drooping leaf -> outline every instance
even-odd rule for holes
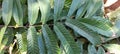
[[[72,3],[67,16],[70,17],[71,17],[74,12],[82,5],[84,4],[86,0],[72,0]]]
[[[88,47],[88,54],[97,54],[97,53],[96,49],[94,45],[89,44]]]
[[[19,29],[16,35],[15,35],[17,39],[18,45],[18,49],[19,49],[21,54],[25,54],[27,51],[27,32],[25,30]]]
[[[23,11],[22,6],[20,0],[14,0],[13,7],[13,16],[15,21],[18,26],[22,26],[23,24]]]
[[[54,37],[56,37],[54,33],[52,31],[48,26],[49,25],[43,25],[42,30],[43,36],[45,40],[46,48],[47,46],[47,53],[50,54],[60,54],[60,50],[58,46],[57,39]]]
[[[84,43],[85,42],[78,39],[76,43],[77,43],[81,51],[80,53],[83,54],[84,52],[83,45]]]
[[[103,47],[99,47],[98,50],[97,54],[105,54],[105,49],[104,51]]]
[[[30,24],[31,25],[35,24],[38,17],[39,8],[39,4],[37,0],[28,0],[28,20]]]
[[[120,52],[120,45],[116,44],[107,44],[103,45],[107,50],[108,51],[111,53],[115,54],[119,54]]]
[[[57,35],[60,40],[61,43],[64,48],[65,52],[68,54],[80,54],[80,50],[78,46],[75,42],[73,38],[70,34],[68,30],[61,24],[60,23],[56,23],[54,27],[54,29]]]
[[[59,17],[64,6],[65,0],[54,0],[54,10],[55,18],[58,18]]]
[[[28,42],[27,47],[28,45],[27,50],[28,50],[27,53],[30,54],[39,54],[38,39],[37,32],[34,26],[30,26],[28,30],[27,37],[27,44]]]
[[[41,18],[41,22],[44,24],[47,22],[48,18],[50,15],[50,1],[48,0],[38,0],[40,8],[41,14],[42,15]]]
[[[102,2],[104,1],[100,0],[89,0],[90,2],[89,3],[91,4],[88,5],[89,7],[86,14],[85,17],[86,18],[93,16],[98,10],[99,9],[102,7]],[[89,6],[89,5],[90,5],[91,6]],[[94,10],[94,11],[93,12],[93,10]]]
[[[2,18],[4,22],[5,25],[8,25],[10,23],[12,15],[13,4],[13,0],[3,0],[2,5]]]
[[[64,47],[61,45],[60,44],[60,48],[61,54],[67,54],[65,51]]]
[[[91,30],[91,29],[88,28],[79,22],[79,20],[67,19],[67,21],[65,23],[67,26],[71,28],[80,35],[81,35],[87,39],[94,45],[101,44],[101,40],[100,35],[99,35]]]
[[[95,19],[91,18],[93,19],[87,18],[82,18],[84,19],[80,19],[80,22],[84,25],[90,29],[92,29],[94,31],[107,37],[110,37],[115,34],[114,30],[111,25],[108,24],[110,23],[103,21],[105,20],[99,20],[99,21]],[[107,20],[106,19],[106,21],[107,21]]]
[[[45,42],[41,33],[36,34],[38,35],[38,42],[39,48],[40,50],[39,49],[40,54],[47,54],[47,51],[45,46]]]

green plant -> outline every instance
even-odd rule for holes
[[[102,44],[108,42],[111,40],[119,37],[119,29],[112,24],[108,19],[105,19],[103,15],[104,15],[102,8],[103,2],[102,0],[2,0],[2,7],[0,13],[1,14],[0,17],[0,53],[3,54],[7,53],[20,54],[63,54],[105,54],[104,44]]]

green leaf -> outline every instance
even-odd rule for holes
[[[22,6],[20,0],[14,0],[13,7],[13,16],[15,21],[18,26],[23,26],[23,11]]]
[[[0,46],[4,35],[7,28],[7,26],[5,26],[1,28],[0,33]]]
[[[28,50],[27,53],[30,54],[39,54],[38,39],[37,32],[34,26],[30,26],[28,30],[27,39],[28,46],[27,49]]]
[[[85,53],[84,52],[83,46],[84,42],[83,40],[78,39],[76,43],[77,43],[81,51],[81,54]]]
[[[47,53],[50,54],[60,54],[60,49],[59,49],[56,37],[52,30],[47,26],[49,25],[43,25],[42,30],[43,36],[45,40],[45,42],[47,49]]]
[[[88,5],[87,1],[82,5],[81,5],[77,12],[76,17],[76,19],[81,18],[85,15],[85,11],[86,12],[88,7],[85,7]]]
[[[101,44],[101,40],[100,35],[99,35],[91,30],[91,29],[88,28],[82,24],[77,20],[69,19],[67,19],[67,21],[65,23],[67,26],[71,28],[80,35],[81,35],[87,39],[94,45]]]
[[[27,52],[27,32],[21,28],[22,29],[19,29],[16,35],[15,35],[17,39],[18,45],[19,48],[17,49],[19,49],[21,54],[23,54]]]
[[[39,49],[40,54],[47,54],[47,51],[45,46],[45,42],[43,37],[41,33],[37,33],[38,37],[38,43],[39,47],[40,51]]]
[[[5,25],[8,25],[10,22],[12,15],[13,4],[13,0],[3,0],[2,7],[2,17]]]
[[[65,0],[54,0],[54,13],[56,17],[55,18],[61,17],[60,16],[60,14],[64,6]]]
[[[72,0],[72,3],[67,16],[70,17],[71,17],[74,12],[82,5],[84,4],[86,0]]]
[[[88,0],[91,1],[87,3],[89,3],[88,7],[89,7],[85,16],[85,18],[87,18],[93,16],[102,6],[102,2],[104,1],[100,0]],[[93,12],[93,10],[94,10],[94,11]]]
[[[115,54],[119,54],[120,52],[120,45],[116,44],[107,44],[103,45],[107,50],[108,51],[111,53]]]
[[[105,54],[105,49],[104,51],[103,47],[100,46],[98,49],[98,50],[97,54]]]
[[[89,44],[88,47],[88,54],[97,54],[97,53],[96,49],[94,45]]]
[[[46,23],[50,15],[50,8],[51,10],[50,5],[50,1],[48,0],[38,0],[40,8],[41,13],[42,17],[41,15],[41,21],[44,25]]]
[[[2,9],[0,9],[0,20],[2,16]]]
[[[91,18],[82,18],[84,19],[80,19],[80,22],[88,28],[94,31],[107,37],[110,37],[115,34],[114,30],[111,25],[110,26],[108,22],[104,22],[108,20],[99,20],[99,21],[95,19]]]
[[[54,29],[57,35],[60,40],[61,43],[64,48],[66,53],[69,54],[80,54],[80,50],[78,46],[75,42],[73,38],[70,34],[68,30],[61,24],[60,23],[56,23],[54,27]]]
[[[28,20],[30,24],[31,25],[35,24],[38,17],[39,7],[39,2],[38,4],[37,0],[28,0]]]

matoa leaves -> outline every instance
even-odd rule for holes
[[[22,6],[20,0],[14,0],[13,7],[13,16],[15,21],[18,26],[22,26],[23,24],[23,11]]]
[[[100,35],[99,35],[90,29],[85,26],[77,20],[69,19],[67,19],[67,21],[65,23],[67,26],[71,28],[80,35],[81,35],[86,38],[94,45],[101,44],[101,40]]]
[[[97,53],[96,49],[94,45],[89,44],[88,47],[88,54],[97,54]]]
[[[50,1],[48,0],[38,0],[40,8],[41,14],[41,20],[42,24],[45,24],[47,22],[50,15]]]
[[[60,16],[60,14],[64,6],[65,0],[54,0],[55,4],[54,5],[54,10],[55,18],[61,17]]]
[[[47,49],[47,53],[50,54],[60,54],[60,50],[58,46],[57,39],[55,38],[56,36],[55,35],[52,31],[48,26],[49,25],[43,25],[42,29],[44,40],[45,38],[45,42]]]
[[[45,46],[45,42],[43,37],[41,33],[37,33],[38,37],[38,43],[39,47],[40,51],[39,49],[40,54],[47,54],[47,51]]]
[[[104,51],[103,47],[100,46],[99,48],[98,46],[98,50],[97,54],[105,54],[105,49]]]
[[[38,17],[39,8],[39,4],[37,0],[28,0],[28,20],[30,24],[30,25],[34,25],[35,24]]]
[[[86,0],[72,0],[72,3],[67,16],[70,17],[71,17],[74,12],[82,5],[84,4]]]
[[[2,9],[0,9],[0,20],[2,16]]]
[[[64,49],[67,54],[80,54],[80,50],[78,46],[75,42],[73,38],[70,34],[68,30],[61,24],[60,23],[56,23],[54,27],[55,33],[56,33],[58,38],[59,38],[60,41],[62,46],[63,46]]]
[[[27,47],[28,45],[27,50],[28,50],[27,53],[30,54],[39,54],[38,39],[38,37],[37,32],[34,26],[30,26],[28,30],[27,37],[27,44],[28,42]]]
[[[5,25],[8,25],[10,23],[12,15],[13,4],[13,0],[3,0],[2,5],[2,18]]]
[[[107,37],[110,37],[115,34],[115,32],[111,25],[107,22],[106,21],[108,20],[99,20],[99,21],[95,19],[91,18],[93,19],[88,18],[85,18],[78,20],[84,25],[90,29],[94,31]]]

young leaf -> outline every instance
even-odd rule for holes
[[[15,35],[17,39],[19,49],[21,54],[25,54],[27,51],[27,32],[23,29],[24,30],[20,29],[19,29],[17,34]]]
[[[38,39],[37,32],[34,26],[30,26],[28,30],[27,39],[28,46],[27,49],[28,50],[27,53],[30,54],[39,54]]]
[[[69,19],[67,19],[67,21],[65,23],[67,26],[71,28],[80,35],[81,35],[86,38],[94,45],[101,44],[101,40],[100,35],[99,35],[91,30],[91,29],[88,28],[82,24],[77,20]]]
[[[28,0],[28,20],[30,24],[31,25],[35,24],[38,17],[39,7],[39,2],[38,4],[37,0]]]
[[[68,30],[61,24],[60,23],[56,23],[54,27],[54,31],[55,31],[57,35],[60,40],[61,43],[64,48],[65,52],[68,54],[80,54],[80,50],[78,46],[75,42],[73,38],[70,34]]]
[[[64,6],[65,0],[54,0],[54,13],[56,17],[54,18],[58,18],[59,17],[62,10]]]
[[[3,0],[2,7],[2,18],[5,25],[8,25],[10,23],[12,15],[13,4],[13,0]]]
[[[70,17],[71,17],[74,12],[82,5],[84,4],[86,0],[72,0],[72,3],[67,16]]]
[[[15,21],[18,26],[23,26],[23,11],[22,6],[20,0],[14,0],[13,7],[13,16]]]
[[[42,15],[41,18],[41,22],[44,24],[47,22],[48,18],[50,15],[50,1],[48,0],[38,0],[40,8],[41,14]]]
[[[0,45],[1,45],[4,34],[7,28],[7,26],[5,26],[1,28],[0,33]]]
[[[52,31],[48,26],[49,25],[43,25],[42,30],[43,36],[45,40],[45,42],[47,49],[47,53],[50,54],[60,54],[60,50],[58,46],[57,40],[55,35]]]

